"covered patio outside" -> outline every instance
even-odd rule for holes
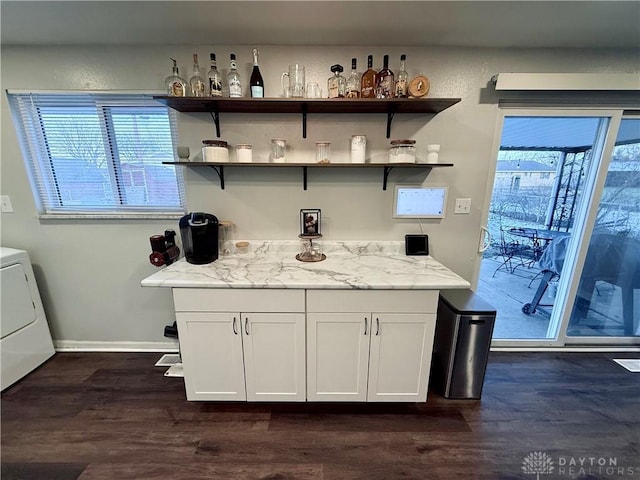
[[[550,311],[553,303],[558,275],[547,275],[551,281],[537,299],[536,292],[549,262],[549,245],[560,238],[570,236],[589,169],[595,167],[591,152],[601,118],[581,117],[514,117],[505,117],[488,224],[492,242],[482,261],[478,292],[491,301],[498,311],[493,339],[546,339]],[[622,122],[594,226],[594,234],[603,233],[613,238],[626,237],[640,239],[640,120]],[[570,327],[567,335],[586,336],[625,336],[620,289],[614,284],[601,281],[595,283],[594,294],[581,322]]]

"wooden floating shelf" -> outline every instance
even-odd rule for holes
[[[442,167],[452,167],[453,163],[365,163],[361,164],[351,163],[269,163],[265,162],[247,163],[218,163],[179,161],[177,162],[162,162],[163,164],[172,165],[178,165],[193,168],[209,167],[215,170],[220,179],[221,185],[221,189],[225,189],[224,176],[224,167],[240,167],[249,168],[258,167],[281,168],[285,167],[288,168],[295,167],[303,169],[303,189],[307,191],[307,168],[383,168],[383,190],[387,190],[387,184],[388,176],[393,168],[415,168],[428,169]]]
[[[205,97],[201,98],[189,97],[155,96],[153,98],[180,112],[209,112],[216,111],[220,112],[253,113],[394,113],[424,113],[437,114],[462,100],[459,98],[417,98],[367,99],[358,98],[354,99],[297,99],[275,98],[225,98]]]
[[[220,138],[220,131],[219,112],[248,113],[277,113],[302,114],[302,120],[303,138],[306,138],[306,120],[309,113],[363,114],[380,113],[387,114],[387,138],[390,138],[390,132],[393,116],[398,113],[431,114],[437,114],[461,101],[461,98],[403,98],[381,99],[297,99],[275,98],[238,98],[153,96],[153,98],[180,112],[207,112],[211,114],[216,127],[216,134]]]

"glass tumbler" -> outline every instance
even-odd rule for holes
[[[285,163],[286,144],[286,140],[280,139],[272,139],[271,142],[272,149],[271,154],[272,161],[275,163]]]
[[[316,142],[316,163],[330,163],[330,150],[331,142]]]

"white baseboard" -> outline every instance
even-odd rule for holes
[[[178,341],[162,342],[135,342],[121,341],[107,342],[85,341],[58,340],[53,342],[56,352],[156,352],[175,353],[179,351],[178,345]]]
[[[566,346],[548,347],[544,346],[538,347],[529,347],[525,346],[519,347],[491,347],[489,351],[496,352],[577,352],[640,352],[640,346],[606,346]]]

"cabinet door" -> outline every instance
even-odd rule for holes
[[[308,313],[307,318],[307,400],[312,401],[366,401],[370,334],[371,328],[371,315],[363,313]]]
[[[188,400],[246,400],[240,315],[231,313],[177,312],[176,316],[178,328],[181,354],[184,370],[184,380]]]
[[[247,395],[248,401],[305,401],[306,396],[305,381],[305,315],[300,313],[251,313],[242,315],[242,327]]]
[[[435,325],[435,314],[385,314],[372,314],[372,324],[368,387],[368,401],[411,402],[426,402],[428,379],[433,345]]]

